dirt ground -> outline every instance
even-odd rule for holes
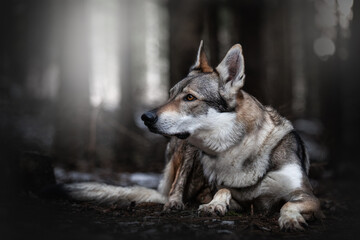
[[[327,179],[316,183],[316,192],[321,200],[322,206],[326,219],[311,222],[305,232],[281,232],[277,223],[278,213],[269,216],[265,216],[257,212],[229,212],[225,217],[208,217],[198,216],[195,206],[188,206],[182,211],[167,213],[162,213],[162,204],[141,204],[124,208],[118,208],[114,206],[99,206],[89,203],[77,203],[59,199],[53,200],[41,199],[31,194],[18,197],[13,201],[2,204],[0,209],[6,221],[0,225],[3,229],[1,235],[7,237],[2,239],[189,239],[295,239],[353,239],[360,222],[356,215],[359,201],[355,202],[351,200],[351,183],[345,181],[339,182]]]

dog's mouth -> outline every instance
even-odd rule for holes
[[[184,133],[180,133],[173,135],[180,139],[185,139],[189,137],[190,135],[190,133],[186,132]]]
[[[169,137],[174,136],[178,138],[183,140],[189,137],[190,135],[190,133],[188,132],[172,133],[174,134],[165,133],[161,131],[160,132],[157,128],[150,126],[148,126],[149,130],[154,133],[164,135],[162,136],[167,136]]]

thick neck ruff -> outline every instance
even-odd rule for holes
[[[278,115],[275,110],[268,107],[259,126],[246,134],[246,124],[239,121],[234,113],[216,118],[213,123],[213,128],[207,131],[201,131],[194,137],[189,142],[197,147],[205,153],[201,159],[204,169],[204,173],[210,182],[229,187],[234,187],[239,188],[252,186],[258,182],[267,172],[269,167],[271,153],[281,139],[286,135],[293,130],[292,124],[287,120]],[[276,123],[273,119],[275,115],[277,119]]]

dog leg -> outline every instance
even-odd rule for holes
[[[181,168],[179,168],[176,174],[176,176],[169,194],[169,196],[168,200],[165,204],[162,211],[169,212],[172,210],[180,210],[184,209],[183,199],[183,195],[181,189],[180,191],[180,186],[177,185],[178,180],[179,182],[180,169]]]
[[[324,216],[320,209],[320,204],[318,199],[312,194],[301,190],[297,190],[292,193],[289,201],[283,205],[280,211],[280,217],[278,221],[281,229],[288,231],[304,231],[304,226],[308,226],[306,220],[310,220],[314,218],[314,217],[319,218],[323,218]]]
[[[194,156],[189,149],[186,149],[184,153],[182,155],[178,153],[183,159],[181,165],[177,168],[176,172],[176,176],[172,185],[171,189],[169,193],[169,198],[167,202],[164,206],[164,211],[169,211],[173,209],[176,210],[180,210],[184,209],[183,198],[184,192],[194,161]]]
[[[230,204],[231,196],[230,190],[223,188],[218,191],[214,196],[211,202],[207,204],[201,204],[198,210],[201,215],[203,214],[208,215],[215,215],[224,216],[229,209]]]

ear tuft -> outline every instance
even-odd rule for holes
[[[209,65],[206,54],[205,53],[203,45],[203,40],[201,40],[197,55],[196,61],[194,65],[191,67],[190,71],[198,70],[199,71],[207,73],[213,72],[213,68]]]

